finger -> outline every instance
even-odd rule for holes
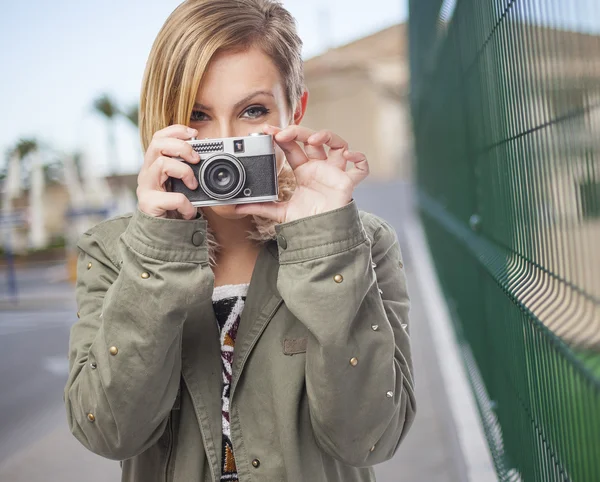
[[[181,124],[175,124],[177,125],[172,125],[155,132],[153,139],[168,138],[175,138],[183,140],[188,140],[198,135],[198,130]]]
[[[282,142],[291,143],[295,137],[298,142],[302,142],[301,138],[308,138],[313,131],[305,128],[301,128],[298,126],[289,126],[294,128],[290,129],[286,135],[279,136],[279,133],[285,130],[274,126],[266,125],[265,128],[265,132],[274,136],[277,136],[276,141],[279,145],[278,139],[282,139]],[[304,149],[306,159],[327,160],[327,154],[324,148],[319,146],[315,147],[305,144]],[[299,165],[306,161],[302,157]],[[292,139],[287,142],[286,139]]]
[[[169,157],[161,156],[148,168],[141,171],[138,177],[138,184],[145,189],[154,190],[162,188],[169,177],[181,179],[188,188],[193,190],[198,188],[198,180],[190,165],[175,159]]]
[[[274,136],[275,141],[285,154],[287,160],[293,170],[294,170],[308,161],[307,156],[305,152],[297,142],[293,140],[289,141],[281,141],[277,139],[277,136]]]
[[[324,148],[305,145],[305,152],[308,158],[310,159],[327,160],[327,155]],[[269,125],[265,125],[263,128],[265,133],[270,134],[274,136],[283,131],[283,129],[273,126]]]
[[[140,210],[152,216],[163,216],[166,211],[178,211],[184,219],[192,219],[196,216],[197,208],[193,206],[188,198],[181,193],[175,193],[160,191],[146,191],[138,196],[139,201],[138,206]]]
[[[317,160],[328,160],[328,155],[325,151],[324,146],[313,146],[309,144],[305,144],[304,148],[306,155],[308,159]]]
[[[344,151],[348,149],[348,143],[342,138],[338,135],[330,131],[326,130],[322,130],[311,135],[307,140],[308,143],[312,145],[321,145],[325,144],[331,149]]]
[[[200,156],[192,147],[189,143],[177,138],[167,138],[165,137],[153,139],[144,156],[144,165],[149,166],[160,156],[165,156],[185,159],[188,163],[198,163],[200,160]]]
[[[369,175],[370,171],[368,162],[365,155],[359,152],[346,151],[344,156],[348,161],[353,163],[354,167],[347,171],[346,174],[352,181],[355,186],[362,181]]]
[[[276,126],[273,126],[269,124],[264,124],[262,127],[263,131],[265,134],[269,134],[273,136],[282,131],[282,129]]]
[[[322,130],[310,136],[308,140],[308,144],[314,146],[324,146],[326,145],[330,148],[328,154],[328,162],[343,171],[345,171],[347,162],[343,154],[348,148],[347,142],[339,136],[327,130]]]
[[[365,159],[366,155],[364,153],[357,151],[347,150],[344,152],[344,156],[348,161],[353,162]]]
[[[242,214],[255,215],[276,221],[276,222],[281,223],[285,218],[288,203],[286,202],[281,203],[277,202],[265,202],[261,203],[249,203],[236,205],[235,212]]]
[[[281,130],[276,136],[276,140],[284,142],[296,141],[306,143],[311,135],[312,135],[316,132],[313,130],[302,126],[296,125],[291,125]]]

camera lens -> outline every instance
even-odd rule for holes
[[[244,185],[245,181],[245,171],[239,160],[235,157],[221,154],[208,159],[202,165],[200,176],[200,182],[202,187],[208,195],[216,199],[230,199],[240,192]]]
[[[212,166],[208,169],[206,174],[207,178],[207,184],[215,191],[222,193],[230,192],[229,191],[235,179],[235,173],[232,171],[231,166],[225,165],[220,165],[216,166]]]

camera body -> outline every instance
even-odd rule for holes
[[[182,159],[177,159],[190,165],[199,183],[198,189],[190,190],[180,179],[169,178],[167,186],[168,191],[183,193],[195,207],[273,201],[278,199],[278,185],[276,160],[273,139],[271,135],[256,133],[244,137],[219,138],[187,141],[200,156],[200,161],[196,164],[188,163]]]

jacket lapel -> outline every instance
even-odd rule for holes
[[[211,296],[201,304],[198,311],[192,312],[184,324],[182,348],[182,376],[192,399],[204,441],[206,452],[210,462],[218,477],[221,465],[221,448],[222,434],[221,403],[222,378],[221,369],[221,353],[219,335],[216,318],[212,304]]]
[[[200,305],[197,312],[192,313],[184,323],[182,349],[182,375],[193,402],[204,440],[205,448],[211,464],[220,473],[221,462],[222,424],[221,401],[222,382],[221,351],[217,322],[212,303],[211,296]],[[277,278],[279,265],[276,241],[272,240],[265,243],[259,253],[251,279],[241,317],[235,344],[230,400],[233,400],[235,388],[243,370],[246,361],[262,332],[283,301],[277,290]]]
[[[237,384],[242,374],[246,361],[259,338],[281,304],[282,299],[277,289],[277,279],[279,266],[277,244],[276,240],[270,240],[265,243],[258,256],[248,289],[246,300],[241,316],[234,349],[234,360],[232,370],[232,383],[230,395],[230,404],[233,399]]]

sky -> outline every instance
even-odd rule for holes
[[[0,166],[5,162],[5,152],[21,138],[35,137],[58,152],[84,151],[87,168],[103,174],[108,166],[105,121],[92,110],[93,100],[105,92],[114,97],[121,106],[126,107],[137,103],[146,60],[155,37],[169,14],[180,4],[181,0],[104,0],[100,2],[65,0],[58,2],[0,0],[0,63],[2,70],[0,89]],[[297,20],[299,33],[304,42],[303,57],[309,58],[331,47],[341,45],[407,19],[407,0],[284,0],[284,4]],[[122,173],[136,173],[141,163],[141,150],[136,130],[126,121],[119,121],[117,137],[119,161]]]

